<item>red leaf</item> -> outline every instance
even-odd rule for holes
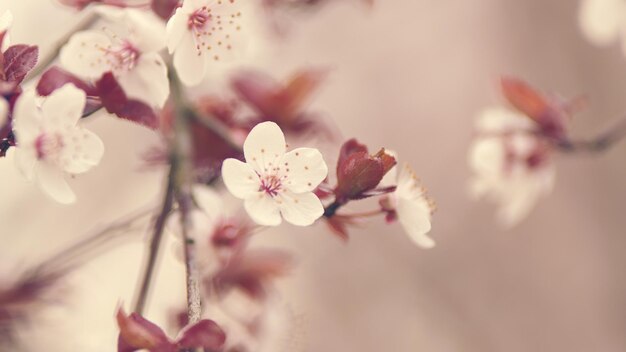
[[[36,88],[38,94],[44,96],[48,96],[55,90],[63,86],[68,83],[72,83],[78,88],[84,91],[89,96],[97,96],[98,94],[95,86],[82,80],[76,76],[58,67],[52,67],[45,72],[40,78]]]
[[[201,348],[207,351],[216,351],[222,348],[226,339],[226,335],[222,329],[213,321],[204,319],[182,331],[182,336],[178,339],[177,346],[181,349],[192,349]]]
[[[171,17],[175,9],[179,6],[180,0],[152,0],[151,7],[153,11],[160,17],[165,20],[167,20]]]
[[[301,134],[309,132],[313,129],[330,135],[328,128],[323,122],[304,111],[307,103],[322,82],[326,71],[314,69],[306,69],[295,73],[285,84],[279,83],[270,77],[257,71],[244,71],[234,76],[230,84],[239,97],[249,105],[259,115],[252,118],[251,123],[256,124],[262,121],[271,121],[276,123],[285,131]]]
[[[543,95],[537,91],[525,82],[516,78],[506,77],[501,78],[501,86],[503,94],[512,106],[524,114],[535,120],[536,120],[550,108],[550,105]]]
[[[118,352],[132,352],[140,349],[157,350],[164,350],[172,344],[164,333],[161,328],[137,314],[132,312],[130,316],[126,315],[123,309],[119,308],[116,317],[120,333],[118,339]]]
[[[266,287],[271,279],[287,275],[290,271],[294,264],[292,256],[284,251],[265,249],[258,249],[239,253],[235,256],[222,268],[213,276],[212,283],[218,292],[225,292],[232,288],[236,288],[240,289],[251,297],[257,299],[261,299],[265,298],[266,292]]]
[[[144,103],[136,100],[129,100],[121,87],[111,72],[107,72],[96,83],[96,87],[101,100],[102,104],[109,113],[112,113],[122,118],[142,125],[154,129],[159,126],[158,118],[153,109]]]
[[[541,93],[522,80],[504,76],[501,80],[501,87],[503,94],[512,106],[539,124],[544,135],[555,138],[562,138],[565,132],[564,124],[567,113],[564,109],[556,105]]]
[[[11,82],[16,82],[21,83],[28,72],[36,65],[38,58],[38,46],[19,45],[15,45],[8,48],[4,53],[4,66],[5,80]]]

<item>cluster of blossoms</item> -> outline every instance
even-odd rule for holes
[[[179,224],[169,227],[181,234],[188,280],[188,315],[177,324],[178,338],[172,339],[159,327],[142,317],[143,303],[138,303],[129,315],[120,307],[116,315],[119,328],[118,352],[145,350],[159,352],[195,349],[231,352],[271,350],[271,340],[288,330],[277,317],[284,313],[274,290],[274,281],[290,272],[294,263],[289,253],[281,250],[252,248],[249,242],[251,236],[285,221],[296,226],[310,226],[322,221],[343,240],[348,239],[348,228],[370,217],[381,216],[389,223],[398,221],[417,245],[428,249],[435,245],[429,234],[434,204],[408,165],[398,166],[395,154],[383,148],[373,154],[354,138],[338,145],[336,128],[318,114],[307,111],[306,106],[323,81],[327,71],[320,69],[302,69],[281,83],[260,72],[247,69],[234,74],[224,95],[186,95],[188,89],[197,88],[213,65],[227,59],[241,49],[246,38],[242,0],[127,1],[123,0],[62,0],[63,4],[82,10],[92,11],[96,23],[73,33],[59,51],[56,65],[44,60],[28,78],[38,80],[22,88],[22,83],[37,63],[37,47],[23,45],[7,46],[11,13],[0,16],[0,90],[0,124],[2,155],[10,156],[27,179],[35,181],[45,194],[64,205],[78,200],[67,181],[68,177],[88,172],[99,164],[105,153],[105,142],[83,126],[84,120],[100,110],[151,129],[162,136],[163,143],[145,156],[150,163],[168,166],[170,171],[161,213],[156,218],[149,256],[155,257],[169,215]],[[299,143],[320,136],[319,141],[337,146],[339,159],[332,173],[320,150],[306,147],[290,148],[285,136]],[[234,215],[223,212],[221,185],[234,197],[243,200],[243,211]],[[378,200],[373,210],[363,213],[349,213],[349,203],[372,198]],[[315,5],[318,1],[264,1],[265,8]],[[142,289],[138,301],[144,302],[154,261],[149,259]],[[209,303],[203,313],[197,310],[202,300]],[[0,313],[5,308],[0,298]]]
[[[554,163],[554,157],[557,152],[572,152],[579,146],[590,150],[606,148],[605,140],[601,139],[584,145],[578,145],[571,140],[566,130],[566,126],[578,106],[578,100],[567,102],[543,95],[521,80],[513,78],[502,78],[501,83],[501,91],[511,107],[494,107],[486,109],[481,113],[476,124],[476,137],[469,154],[469,162],[474,175],[469,189],[475,197],[485,197],[498,204],[499,208],[498,217],[505,226],[513,226],[526,217],[540,198],[550,193],[554,185],[556,169]]]

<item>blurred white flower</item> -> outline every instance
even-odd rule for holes
[[[11,11],[7,10],[1,14],[0,17],[0,33],[2,32],[6,32],[3,43],[2,42],[2,47],[0,47],[0,51],[3,51],[7,49],[10,45],[10,41],[9,30],[12,24],[13,20],[13,16]]]
[[[207,66],[210,61],[220,61],[226,59],[242,47],[241,0],[185,0],[183,4],[167,22],[167,44],[169,51],[174,57],[174,66],[182,82],[187,85],[197,85],[202,81],[207,72]]]
[[[125,25],[114,33],[106,27],[101,30],[89,30],[76,33],[63,48],[60,54],[61,65],[70,72],[84,79],[91,80],[98,80],[105,72],[112,72],[126,94],[128,98],[139,100],[151,106],[162,108],[169,94],[169,83],[167,75],[167,67],[158,52],[165,47],[165,28],[159,20],[150,14],[134,9],[117,9],[99,8],[99,12],[104,14],[108,18],[121,21]],[[122,36],[117,32],[126,32]]]
[[[598,45],[606,45],[618,40],[622,40],[622,45],[626,47],[626,0],[582,0],[579,15],[579,23],[584,33],[590,41]]]
[[[67,84],[56,90],[49,97],[42,99],[37,97],[34,89],[27,90],[19,98],[16,103],[13,116],[14,130],[17,144],[14,150],[17,167],[28,180],[35,180],[43,191],[57,201],[64,204],[73,203],[76,198],[65,179],[66,174],[78,174],[86,172],[98,164],[102,157],[104,150],[103,143],[97,135],[77,125],[82,115],[86,100],[85,93],[71,84]]]
[[[470,185],[470,192],[477,197],[485,197],[496,203],[499,207],[498,217],[507,226],[513,226],[528,215],[539,198],[550,193],[553,187],[555,176],[555,169],[551,158],[549,145],[533,133],[534,123],[527,117],[516,112],[503,108],[491,108],[482,113],[477,123],[478,136],[469,150],[469,163],[474,177]]]
[[[0,98],[0,128],[2,128],[7,121],[8,117],[8,108],[9,108],[8,104],[6,100],[2,98]]]
[[[286,153],[285,137],[279,126],[272,122],[263,122],[254,127],[244,142],[245,163],[235,159],[226,159],[223,164],[222,174],[225,185],[234,196],[244,200],[245,209],[256,223],[267,226],[278,226],[281,222],[281,215],[287,222],[300,226],[309,226],[324,213],[323,205],[313,191],[327,176],[328,169],[320,152],[313,148],[298,148]]]

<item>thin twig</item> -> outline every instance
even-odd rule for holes
[[[161,210],[155,221],[152,236],[150,240],[150,244],[147,259],[142,276],[139,290],[135,300],[133,311],[142,314],[144,310],[154,271],[165,227],[166,221],[173,207],[174,197],[174,170],[172,166],[169,174],[165,193]]]
[[[611,128],[590,141],[582,141],[568,140],[557,142],[559,149],[565,152],[569,152],[573,153],[578,152],[590,152],[597,153],[605,151],[614,145],[625,137],[626,137],[626,119],[623,119]]]
[[[62,37],[58,39],[50,52],[40,60],[35,68],[31,71],[30,71],[25,79],[25,83],[36,77],[40,76],[58,57],[62,48],[76,32],[90,28],[99,18],[98,14],[94,12],[91,12],[74,26],[67,31]]]
[[[183,95],[181,83],[173,68],[170,72],[171,98],[174,105],[175,114],[174,127],[174,140],[172,146],[172,166],[176,171],[176,181],[175,185],[176,199],[179,205],[181,230],[184,243],[184,256],[186,272],[187,304],[189,325],[199,321],[202,313],[201,294],[199,280],[199,273],[195,257],[195,241],[190,235],[191,223],[190,212],[193,205],[191,194],[192,177],[191,166],[191,159],[192,143],[189,128],[190,119],[197,115],[189,109]]]

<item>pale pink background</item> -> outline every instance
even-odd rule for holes
[[[572,127],[574,135],[589,136],[603,129],[626,109],[626,61],[618,47],[597,48],[586,42],[577,25],[577,1],[547,0],[455,0],[381,0],[371,11],[345,0],[298,22],[283,43],[259,39],[258,59],[248,61],[282,76],[298,67],[309,64],[330,66],[334,69],[312,107],[335,119],[345,136],[354,136],[374,148],[382,146],[397,150],[402,160],[412,164],[439,205],[432,234],[439,245],[429,252],[414,247],[397,226],[388,227],[378,222],[355,232],[347,246],[334,238],[321,226],[303,231],[288,225],[262,235],[258,242],[291,248],[299,253],[300,265],[292,277],[281,282],[281,294],[293,313],[294,336],[276,351],[479,351],[626,351],[626,281],[624,273],[626,246],[626,141],[600,157],[559,157],[556,188],[519,227],[507,232],[497,225],[491,205],[471,201],[467,196],[468,172],[466,158],[475,116],[483,107],[501,102],[495,84],[500,73],[520,75],[540,87],[570,96],[585,93],[591,102],[587,111],[577,116]],[[81,202],[69,207],[55,205],[22,179],[8,162],[0,160],[0,258],[19,263],[24,255],[49,253],[96,226],[157,198],[163,173],[138,172],[139,154],[158,139],[149,132],[102,115],[87,124],[104,139],[108,150],[100,167],[72,182]],[[65,305],[42,313],[41,325],[25,333],[35,351],[46,345],[51,351],[114,351],[115,331],[112,314],[119,301],[130,302],[142,246],[138,240],[94,261],[71,277],[74,291]],[[0,0],[0,11],[9,7],[15,14],[14,41],[37,43],[44,52],[76,16],[48,0]],[[169,249],[148,316],[162,322],[164,307],[182,301],[182,271]]]

